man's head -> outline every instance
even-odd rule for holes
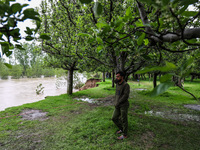
[[[120,71],[116,73],[116,76],[115,83],[122,83],[124,80],[124,76],[125,76],[123,72],[121,71]]]

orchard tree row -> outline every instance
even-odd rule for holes
[[[122,71],[126,73],[126,81],[131,74],[137,74],[152,73],[154,76],[155,95],[162,93],[171,86],[175,85],[181,87],[181,81],[191,73],[198,73],[200,36],[199,19],[199,0],[186,1],[168,0],[161,0],[157,1],[147,0],[100,0],[96,1],[90,0],[81,0],[77,1],[71,0],[43,0],[40,11],[42,23],[40,30],[41,33],[47,33],[52,39],[42,41],[43,46],[42,50],[51,56],[49,62],[54,66],[60,67],[68,71],[68,79],[69,81],[68,90],[69,95],[72,91],[73,80],[73,70],[83,70],[85,71],[96,70],[104,72],[111,71],[114,73],[117,71]],[[162,74],[160,85],[157,85],[157,76]]]
[[[154,77],[154,95],[161,94],[171,86],[175,85],[183,89],[181,82],[185,77],[191,74],[198,74],[199,66],[199,47],[200,43],[199,39],[200,35],[199,20],[200,11],[199,10],[200,4],[198,0],[183,1],[175,0],[159,0],[155,1],[151,0],[100,0],[96,1],[90,0],[43,0],[40,9],[37,11],[30,9],[22,11],[22,6],[17,4],[11,7],[11,15],[14,13],[21,13],[23,17],[19,21],[29,18],[35,20],[37,27],[36,29],[27,28],[27,35],[26,40],[31,40],[35,32],[39,31],[40,37],[42,44],[42,51],[49,55],[46,60],[51,66],[68,70],[68,94],[72,94],[73,76],[75,70],[90,72],[96,70],[104,72],[112,72],[113,74],[117,71],[122,71],[126,73],[126,81],[131,74],[140,74],[151,73]],[[10,35],[6,34],[16,27],[8,21],[10,17],[5,15],[8,19],[4,22],[3,27],[7,32],[0,32],[8,36],[7,43],[11,43],[9,40]],[[160,79],[161,84],[157,85],[157,75],[162,75]],[[7,54],[9,52],[6,48],[3,53]],[[8,26],[10,30],[6,30]]]

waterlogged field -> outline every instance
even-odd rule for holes
[[[101,84],[95,88],[77,92],[71,96],[64,94],[64,95],[48,97],[44,100],[34,103],[7,109],[6,111],[0,112],[0,149],[12,150],[33,149],[57,150],[58,149],[74,149],[78,150],[93,149],[106,149],[111,150],[120,149],[124,150],[131,149],[154,149],[166,149],[195,150],[200,149],[200,121],[193,119],[189,119],[182,117],[176,117],[180,114],[189,115],[193,118],[200,116],[200,111],[189,109],[183,106],[190,104],[199,104],[196,100],[176,87],[173,87],[163,94],[157,97],[150,97],[149,94],[152,89],[152,83],[148,81],[134,82],[129,82],[131,89],[130,97],[129,120],[129,129],[128,138],[122,141],[118,141],[115,132],[117,129],[111,120],[113,109],[112,102],[115,91],[111,86],[111,81],[109,80]],[[198,97],[199,97],[200,85],[198,80],[192,83],[188,82],[184,83],[184,88],[187,89]],[[83,101],[77,99],[82,98],[96,101],[90,103]],[[161,112],[165,115],[156,115],[156,112]],[[38,114],[25,114],[28,113],[34,112],[33,109]],[[29,115],[29,118],[25,118],[24,115]],[[44,116],[40,116],[40,114],[47,114]],[[174,117],[166,117],[168,116],[176,116]],[[34,115],[39,116],[34,118]],[[100,101],[103,103],[96,103]]]

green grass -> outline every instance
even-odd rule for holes
[[[157,97],[150,97],[149,94],[152,89],[152,83],[148,81],[141,81],[139,85],[137,82],[129,82],[131,87],[130,100],[130,105],[128,117],[129,119],[129,130],[128,139],[121,141],[117,141],[115,132],[117,129],[111,120],[112,114],[114,109],[113,106],[98,106],[94,104],[90,104],[76,100],[73,98],[85,96],[92,98],[101,98],[114,95],[115,91],[111,86],[111,81],[107,80],[105,83],[101,82],[98,87],[82,91],[77,92],[70,96],[65,94],[58,96],[54,96],[48,97],[44,100],[35,103],[22,105],[22,106],[10,108],[5,111],[0,112],[0,149],[5,150],[25,150],[29,149],[46,150],[64,150],[73,149],[78,150],[95,149],[100,150],[105,149],[111,150],[120,149],[124,150],[131,149],[137,150],[146,149],[158,150],[163,149],[192,150],[196,150],[200,149],[200,123],[190,121],[183,121],[167,119],[155,116],[145,115],[144,112],[149,110],[160,111],[171,111],[188,114],[194,114],[200,116],[200,112],[184,108],[183,105],[188,104],[199,104],[193,98],[176,87],[173,87],[163,94]],[[39,109],[48,112],[48,119],[41,121],[38,120],[32,121],[23,120],[19,115],[23,109]],[[192,83],[186,82],[184,87],[199,97],[200,83],[198,80]],[[145,91],[136,91],[137,88],[145,88]]]

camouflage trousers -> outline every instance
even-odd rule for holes
[[[113,113],[112,120],[116,125],[119,129],[119,130],[123,130],[121,131],[125,134],[123,135],[127,135],[128,129],[128,108],[129,108],[128,106],[124,106],[124,107],[115,108],[114,112]]]

